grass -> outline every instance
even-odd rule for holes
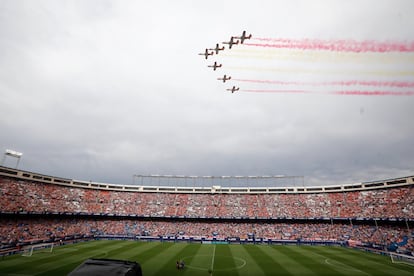
[[[55,247],[52,253],[38,252],[29,257],[25,257],[18,255],[4,257],[0,262],[0,275],[12,275],[16,276],[33,275],[65,275],[74,269],[87,258],[108,258],[137,261],[141,265],[144,276],[159,275],[201,275],[208,276],[210,271],[213,276],[250,275],[349,275],[355,276],[380,275],[414,275],[414,266],[390,263],[390,257],[360,251],[348,248],[323,246],[314,246],[250,245],[237,245],[155,242],[147,242],[107,240],[103,241],[94,241]],[[187,267],[183,270],[177,270],[175,264],[177,260],[184,260]]]

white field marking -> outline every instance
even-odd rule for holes
[[[216,269],[216,271],[225,271],[238,270],[244,267],[247,263],[247,261],[242,258],[237,257],[233,257],[223,256],[224,257],[231,258],[240,261],[241,264],[235,267],[225,268],[220,269]],[[191,269],[204,271],[207,269],[204,267],[199,267],[186,264],[186,267]],[[204,255],[196,255],[186,256],[182,258],[183,260],[190,259],[194,257],[210,257],[210,255],[206,255],[202,254]]]
[[[215,255],[216,245],[214,245],[213,251],[212,262],[210,267],[213,272],[214,265],[214,263]]]
[[[345,264],[335,260],[333,261],[337,264],[330,263],[328,257],[326,260],[325,258],[325,263],[332,266],[337,267],[350,271],[354,271],[362,273],[366,275],[370,275],[370,274],[360,270],[356,268]]]

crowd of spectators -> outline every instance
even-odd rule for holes
[[[212,239],[211,238],[223,239],[236,237],[241,239],[262,238],[275,240],[316,241],[358,241],[362,244],[379,246],[383,247],[395,243],[400,243],[406,236],[408,240],[400,250],[414,252],[414,242],[411,231],[405,227],[386,225],[353,225],[349,223],[318,223],[276,222],[269,223],[253,222],[216,222],[163,221],[145,220],[88,218],[76,217],[62,218],[27,218],[23,219],[15,218],[0,218],[0,241],[3,246],[36,240],[47,241],[58,241],[63,240],[67,237],[79,236],[116,235],[129,237],[144,236],[183,238],[187,237]]]
[[[169,217],[169,216],[188,217],[215,217],[230,218],[234,217],[267,218],[318,218],[322,217],[333,218],[395,218],[414,219],[414,185],[371,190],[324,193],[238,194],[226,194],[164,193],[113,191],[71,187],[26,181],[20,181],[8,178],[0,178],[0,210],[10,212],[22,211],[91,213]]]
[[[249,222],[221,220],[218,218],[278,218],[299,219],[322,218],[347,218],[351,219],[366,218],[391,219],[395,218],[414,219],[414,190],[413,185],[383,189],[326,193],[234,194],[152,193],[134,192],[79,188],[0,177],[0,211],[7,213],[20,213],[32,212],[48,214],[53,213],[110,214],[118,219],[74,216],[31,218],[27,216],[23,219],[19,217],[0,217],[0,237],[2,245],[8,245],[30,240],[58,240],[73,235],[119,235],[134,236],[139,235],[220,238],[237,237],[243,238],[258,237],[282,240],[332,240],[349,241],[356,240],[363,243],[387,245],[400,242],[404,237],[408,237],[407,243],[403,245],[403,250],[414,251],[412,234],[409,226],[357,224],[329,220],[325,223],[307,223],[273,221],[267,222]],[[161,218],[172,217],[179,217],[182,219],[170,221],[141,219],[148,216]],[[216,218],[215,222],[206,222],[190,220],[192,218]],[[123,218],[119,216],[137,215],[137,219]]]

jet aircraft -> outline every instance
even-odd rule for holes
[[[220,48],[218,43],[217,43],[215,48],[209,49],[210,50],[216,51],[214,52],[217,54],[218,54],[220,50],[221,51],[225,49],[225,47],[224,46]]]
[[[243,31],[242,35],[240,37],[236,37],[234,38],[240,39],[240,43],[243,44],[244,40],[247,39],[251,39],[252,35],[251,33],[250,35],[246,36],[246,31]]]
[[[204,53],[200,53],[197,55],[204,55],[205,57],[205,59],[207,59],[209,55],[213,55],[215,53],[213,52],[209,52],[207,48],[206,48]]]
[[[234,93],[234,92],[239,90],[239,87],[236,88],[234,85],[233,87],[229,89],[225,89],[232,92],[230,93]]]
[[[217,80],[222,80],[223,82],[227,82],[226,81],[231,79],[231,76],[228,76],[227,78],[226,74],[222,77],[224,78],[217,78]]]
[[[208,67],[212,67],[214,71],[218,68],[223,66],[221,65],[223,64],[217,64],[217,62],[213,62],[215,63],[212,65],[208,65]]]
[[[234,41],[234,37],[231,37],[230,41],[226,42],[223,42],[223,44],[229,44],[229,49],[231,49],[233,45],[237,45],[239,42],[238,40]]]

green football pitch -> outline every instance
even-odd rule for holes
[[[104,258],[136,261],[141,264],[143,276],[158,275],[203,275],[208,276],[211,271],[214,276],[247,275],[363,275],[386,275],[395,276],[414,275],[414,266],[403,264],[393,264],[389,257],[348,248],[326,246],[266,245],[237,245],[159,242],[118,241],[113,240],[85,242],[56,247],[50,252],[37,251],[30,257],[18,255],[7,256],[0,260],[0,275],[66,275],[86,259],[91,258]],[[182,270],[177,270],[175,264],[177,260],[183,260],[187,266]]]

